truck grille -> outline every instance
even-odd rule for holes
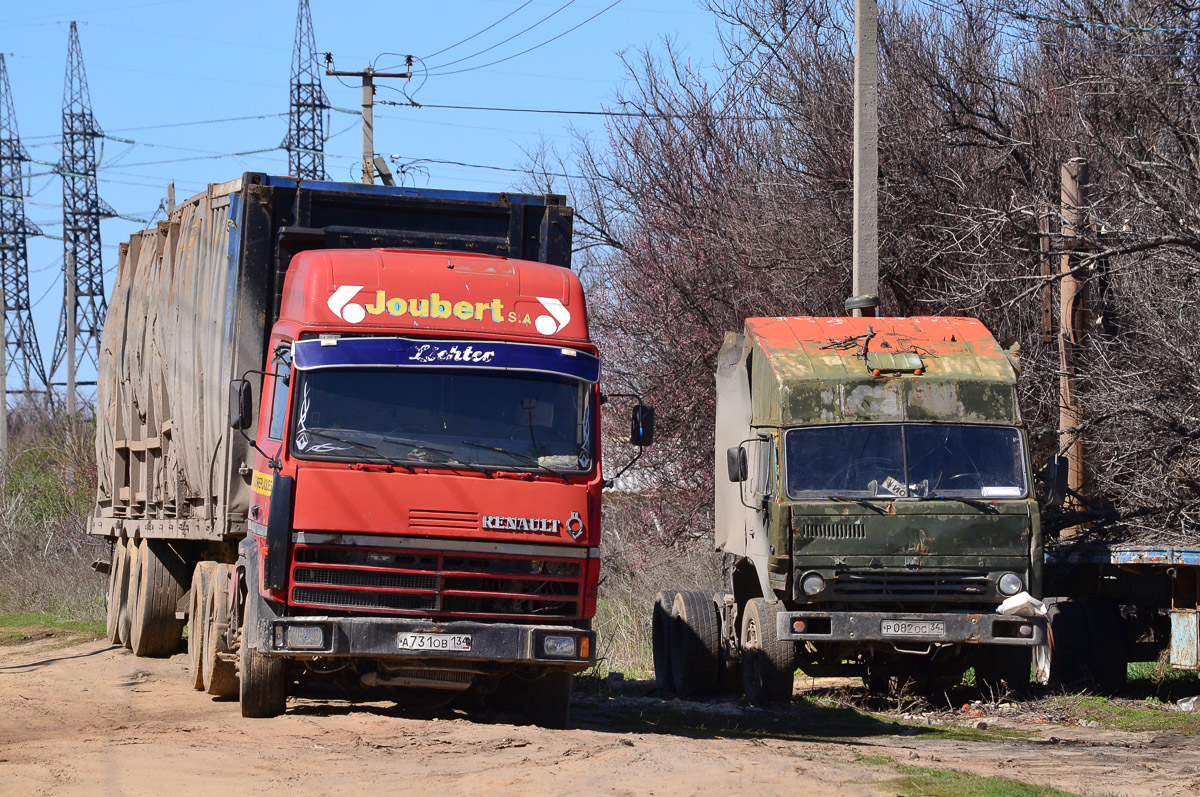
[[[838,523],[805,523],[795,527],[796,533],[799,537],[808,538],[818,538],[839,540],[858,539],[865,539],[866,534],[864,527],[858,524]]]
[[[333,610],[404,614],[415,613],[434,616],[509,619],[577,619],[583,615],[584,562],[578,559],[538,558],[502,555],[298,545],[294,549],[291,584],[291,601],[294,605]]]
[[[975,599],[992,594],[992,588],[987,576],[977,574],[888,572],[884,573],[849,572],[837,574],[834,585],[834,590],[838,596],[873,597],[900,599],[951,598]]]

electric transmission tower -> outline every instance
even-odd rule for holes
[[[0,54],[0,271],[2,275],[4,316],[3,320],[4,356],[0,370],[0,385],[6,387],[7,370],[11,367],[21,378],[21,388],[27,395],[36,385],[45,386],[47,379],[33,322],[29,294],[26,236],[41,234],[41,230],[26,218],[22,193],[21,164],[30,158],[20,140],[4,55]],[[5,394],[0,386],[0,397]]]
[[[68,409],[73,409],[75,370],[86,359],[98,364],[100,339],[106,309],[99,220],[116,215],[115,211],[97,196],[95,140],[104,135],[93,115],[76,25],[71,23],[62,117],[62,156],[56,170],[63,180],[65,298],[50,368],[51,376],[67,359]]]
[[[293,52],[293,62],[290,85],[289,131],[281,146],[289,152],[289,170],[291,175],[302,179],[325,180],[326,176],[324,164],[324,111],[330,107],[322,86],[316,61],[315,44],[309,0],[299,0]]]

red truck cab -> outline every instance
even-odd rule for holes
[[[406,250],[318,250],[299,253],[288,268],[277,321],[272,328],[258,416],[248,535],[242,544],[245,567],[244,644],[263,671],[261,687],[281,707],[287,681],[285,660],[317,673],[349,665],[364,684],[496,691],[519,685],[529,690],[535,722],[565,724],[572,674],[593,664],[600,511],[599,359],[588,335],[583,291],[576,275],[561,267],[488,255]]]

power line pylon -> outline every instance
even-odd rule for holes
[[[106,312],[100,230],[99,223],[102,218],[116,216],[115,211],[97,196],[95,140],[104,135],[93,114],[76,24],[71,22],[64,92],[62,124],[62,156],[56,170],[63,180],[65,298],[50,370],[51,375],[56,374],[64,359],[68,361],[67,411],[73,411],[75,371],[86,358],[96,365],[99,357],[100,336]]]
[[[324,111],[331,108],[322,87],[316,59],[315,44],[309,0],[299,0],[293,51],[293,63],[290,84],[289,131],[281,146],[289,152],[289,174],[302,179],[323,180],[327,178],[324,163]]]
[[[3,284],[5,378],[9,368],[21,375],[21,390],[27,394],[46,385],[47,378],[32,317],[28,283],[27,236],[42,234],[40,229],[26,218],[22,193],[21,164],[30,158],[20,140],[4,55],[0,53],[0,272]]]

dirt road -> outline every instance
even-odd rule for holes
[[[1191,795],[1200,792],[1200,743],[1193,737],[1159,733],[1127,734],[1093,728],[1044,725],[952,733],[800,701],[788,709],[765,711],[731,701],[697,704],[659,700],[636,686],[617,697],[596,693],[577,696],[572,730],[552,731],[510,724],[501,717],[447,710],[421,713],[386,702],[356,703],[316,696],[291,698],[287,715],[269,720],[242,720],[235,702],[215,700],[188,688],[185,656],[143,660],[104,641],[52,638],[0,648],[0,795],[103,795],[239,794],[251,785],[262,793],[287,795],[380,794],[760,794],[867,795],[907,793],[903,778],[917,771],[949,770],[1003,777],[1084,794]]]

